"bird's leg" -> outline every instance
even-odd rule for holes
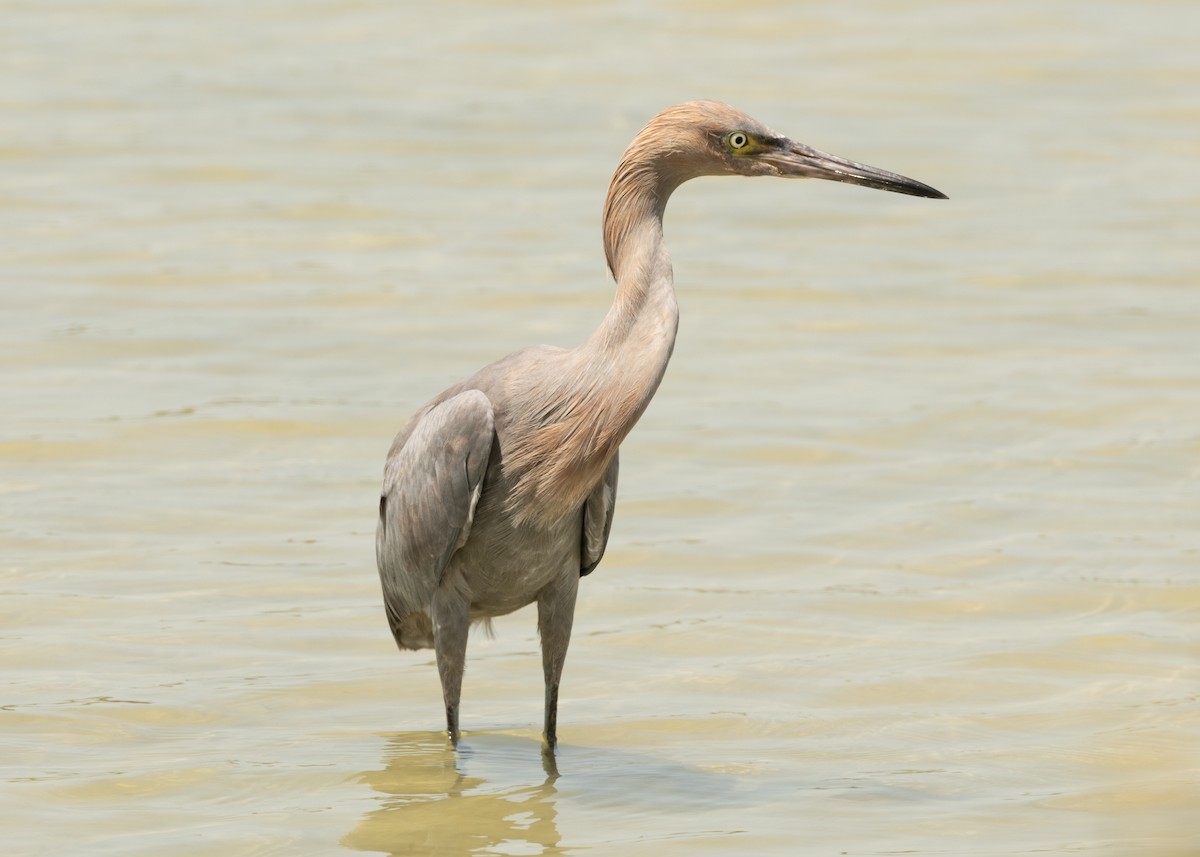
[[[538,624],[541,641],[545,687],[545,708],[544,735],[547,746],[552,752],[556,744],[556,720],[559,685],[571,634],[579,578],[577,573],[567,573],[539,593],[538,599],[539,619]]]
[[[436,658],[445,703],[448,737],[456,747],[459,739],[458,715],[470,617],[469,602],[450,586],[443,585],[435,594],[430,609],[432,621]]]

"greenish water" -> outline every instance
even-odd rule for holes
[[[1200,803],[1200,261],[1195,248],[1200,146],[1198,7],[1188,3],[746,3],[420,4],[363,2],[4,3],[0,45],[0,725],[0,812],[8,854],[218,855],[337,854],[1187,855],[1197,852]],[[560,709],[559,776],[540,761],[541,677],[533,615],[521,611],[470,642],[460,753],[446,748],[431,653],[396,653],[382,615],[372,550],[382,460],[395,430],[433,392],[527,343],[576,344],[599,321],[611,296],[598,237],[602,194],[618,155],[646,117],[692,97],[720,97],[808,144],[929,181],[952,198],[940,204],[829,184],[701,179],[676,193],[666,222],[682,309],[680,340],[659,396],[622,450],[621,497],[607,559],[583,588]]]

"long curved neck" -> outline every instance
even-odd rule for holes
[[[617,287],[613,304],[597,329],[583,344],[565,354],[553,378],[542,378],[538,383],[548,394],[528,421],[531,431],[514,438],[506,452],[506,465],[518,479],[511,499],[515,520],[553,519],[574,513],[604,474],[622,442],[644,412],[661,381],[674,346],[678,319],[671,264],[663,239],[662,216],[667,199],[678,184],[663,167],[661,159],[638,153],[636,139],[618,166],[609,190],[604,217],[605,250]]]
[[[634,143],[624,154],[611,182],[605,205],[603,226],[606,260],[616,282],[616,292],[612,306],[594,334],[577,350],[588,357],[606,383],[599,393],[609,401],[622,403],[614,431],[622,439],[642,413],[659,386],[672,352],[678,326],[678,307],[675,296],[671,262],[663,238],[663,215],[668,198],[678,184],[661,158],[656,158]]]
[[[581,348],[593,353],[597,358],[623,367],[626,385],[640,378],[647,384],[646,403],[654,395],[671,356],[679,320],[670,255],[662,238],[662,214],[678,182],[662,166],[662,160],[649,156],[632,144],[614,173],[605,203],[604,216],[605,257],[618,289],[611,306],[599,327]]]

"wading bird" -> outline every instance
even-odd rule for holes
[[[618,448],[656,393],[673,349],[678,317],[671,264],[663,238],[662,219],[669,196],[684,181],[709,174],[826,179],[922,197],[947,198],[934,188],[900,175],[834,156],[790,140],[730,106],[714,101],[695,101],[671,107],[650,120],[624,152],[610,184],[603,212],[603,237],[608,269],[616,282],[615,302],[595,332],[578,348],[530,347],[494,362],[424,405],[394,440],[386,460],[375,543],[388,625],[400,649],[434,648],[442,688],[449,739],[458,743],[460,698],[469,624],[507,614],[536,600],[545,685],[544,738],[550,751],[555,747],[558,689],[571,632],[579,579],[594,570],[604,554],[613,517],[618,475]]]

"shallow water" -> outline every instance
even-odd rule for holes
[[[1200,849],[1200,344],[1200,259],[1194,245],[1200,157],[1200,7],[1188,3],[832,4],[402,4],[362,2],[5,3],[0,42],[0,402],[0,612],[0,809],[8,854],[710,854],[1185,855]],[[396,654],[379,605],[372,536],[382,458],[395,431],[428,396],[494,358],[529,343],[576,344],[600,318],[609,299],[598,235],[599,204],[615,159],[642,122],[664,105],[698,96],[725,98],[799,140],[928,181],[952,197],[939,203],[823,183],[696,181],[675,195],[667,222],[683,316],[674,358],[658,397],[622,450],[621,500],[606,562],[583,588],[561,706],[557,772],[540,757],[541,683],[533,614],[520,611],[471,641],[460,752],[446,748],[431,653]]]

